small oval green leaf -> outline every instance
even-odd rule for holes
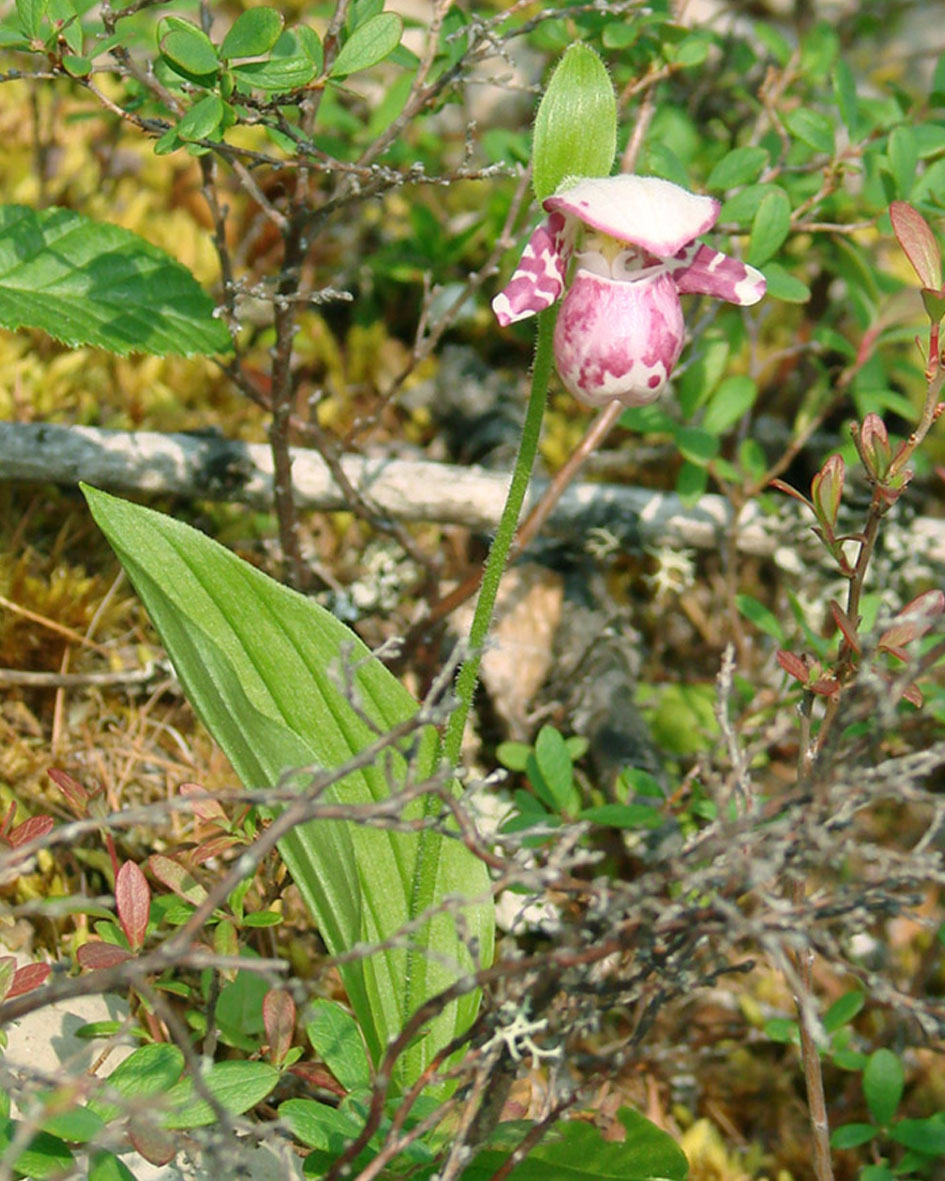
[[[862,1085],[867,1105],[874,1120],[881,1125],[889,1124],[895,1114],[902,1094],[904,1083],[903,1067],[897,1055],[888,1049],[882,1048],[871,1055],[863,1074]]]
[[[267,61],[245,63],[232,67],[232,72],[238,88],[243,91],[258,89],[274,93],[288,93],[306,86],[315,76],[316,67],[307,54],[294,57],[273,57]]]
[[[222,42],[219,51],[220,57],[227,60],[238,58],[255,57],[268,53],[276,43],[281,33],[283,25],[283,17],[277,10],[264,7],[254,7],[246,10],[239,15]]]
[[[325,1062],[338,1082],[348,1091],[369,1087],[371,1082],[371,1071],[362,1036],[354,1017],[336,1002],[320,999],[313,1002],[308,1012],[306,1033],[312,1046]]]
[[[341,49],[330,70],[330,77],[339,78],[369,68],[386,58],[399,44],[403,29],[403,19],[395,13],[381,12],[357,28]]]
[[[817,152],[832,155],[835,147],[834,132],[832,124],[826,116],[808,107],[800,107],[785,116],[785,123],[792,134]]]
[[[174,65],[179,66],[191,74],[198,76],[214,74],[219,69],[219,62],[215,48],[207,35],[195,26],[183,21],[177,21],[174,26],[162,39],[160,45],[161,53]]]
[[[726,190],[756,181],[769,160],[769,152],[764,148],[757,146],[746,146],[733,149],[714,166],[706,182],[709,189]]]
[[[224,104],[217,94],[208,94],[191,107],[177,125],[177,134],[183,141],[194,141],[212,138],[218,130],[223,117]]]
[[[747,260],[752,266],[760,266],[769,260],[781,247],[788,235],[791,223],[791,206],[787,193],[779,187],[774,187],[764,195],[758,207],[753,220]]]
[[[706,409],[702,424],[703,428],[711,434],[722,435],[735,425],[754,404],[758,393],[757,386],[754,380],[744,375],[733,375],[721,381]]]
[[[571,757],[564,738],[553,726],[546,725],[541,728],[535,744],[535,756],[542,777],[553,797],[555,806],[560,810],[566,810],[570,807],[573,785],[573,771]]]

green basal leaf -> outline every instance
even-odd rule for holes
[[[0,325],[9,329],[38,328],[70,346],[93,345],[122,355],[132,352],[184,355],[230,352],[230,336],[223,322],[213,317],[214,304],[185,267],[131,231],[60,208],[37,210],[12,204],[0,207]]]
[[[293,769],[339,767],[374,742],[378,732],[363,719],[365,713],[381,733],[412,717],[418,708],[413,698],[347,627],[315,603],[269,579],[197,531],[161,515],[91,489],[84,489],[94,516],[121,559],[162,638],[190,701],[248,788],[274,786],[286,772],[302,788],[310,777]],[[280,843],[280,850],[333,955],[361,942],[376,943],[387,939],[426,908],[420,899],[440,900],[447,894],[481,899],[463,909],[467,936],[476,940],[483,963],[492,960],[493,912],[486,869],[461,843],[431,830],[403,833],[338,821],[318,821],[297,827]],[[413,934],[410,947],[383,951],[340,968],[349,997],[374,1060],[418,1006],[474,967],[452,913],[441,912]],[[437,737],[431,727],[416,738],[412,767],[395,751],[328,788],[322,797],[327,803],[363,804],[388,799],[392,782],[422,781],[433,772]],[[434,1053],[474,1019],[479,995],[470,992],[430,1021],[425,1038],[412,1046],[398,1064],[397,1081],[415,1080]],[[362,709],[353,708],[338,680],[343,665],[348,669]],[[404,820],[423,816],[426,801],[419,797],[403,808]]]
[[[331,67],[330,74],[331,78],[340,78],[371,67],[386,58],[398,46],[403,30],[403,22],[401,17],[395,13],[381,12],[358,26],[343,46]]]
[[[307,1011],[306,1033],[312,1046],[329,1068],[339,1083],[349,1091],[367,1088],[371,1083],[371,1071],[361,1034],[356,1021],[342,1006],[332,1001],[320,999],[313,1002]]]
[[[611,172],[616,146],[616,101],[612,82],[602,61],[590,47],[576,42],[566,50],[550,80],[537,112],[533,140],[533,188],[539,202],[553,194],[567,177],[605,177]]]
[[[258,6],[243,11],[234,22],[219,48],[219,56],[226,60],[260,56],[269,52],[278,40],[283,28],[283,15],[274,9]]]
[[[212,1063],[202,1078],[204,1086],[223,1108],[232,1114],[241,1114],[263,1100],[273,1089],[281,1077],[280,1071],[266,1062],[246,1060],[230,1060]],[[161,1126],[171,1129],[190,1129],[215,1123],[218,1117],[213,1107],[196,1092],[192,1078],[187,1076],[174,1086],[166,1096],[168,1110],[161,1115]]]

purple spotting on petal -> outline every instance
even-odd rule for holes
[[[616,281],[579,269],[573,280],[558,315],[554,343],[556,364],[563,383],[580,401],[597,406],[616,400],[630,407],[653,402],[663,388],[681,351],[684,339],[684,321],[673,278],[665,271],[634,282]]]
[[[551,306],[560,296],[564,288],[566,268],[570,250],[566,232],[566,219],[562,213],[552,213],[533,233],[526,244],[518,265],[508,284],[492,301],[493,310],[501,326],[505,326],[538,313]]]
[[[766,281],[761,272],[724,253],[698,243],[694,243],[679,251],[668,264],[679,292],[709,295],[736,304],[747,306],[757,302],[765,295]]]

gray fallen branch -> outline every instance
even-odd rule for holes
[[[42,482],[76,485],[80,480],[109,491],[240,502],[260,509],[272,506],[272,457],[267,445],[228,440],[220,436],[119,431],[45,424],[0,423],[0,480]],[[705,495],[692,507],[684,507],[676,495],[627,486],[578,482],[569,487],[549,519],[547,531],[586,540],[594,529],[610,535],[624,549],[656,546],[716,548],[731,525],[732,508],[722,496]],[[392,519],[404,522],[437,522],[488,531],[496,527],[504,502],[509,474],[426,461],[347,455],[341,462],[349,482]],[[785,516],[767,517],[754,502],[745,507],[738,519],[737,542],[740,551],[771,557],[786,546],[795,549],[808,532],[803,508],[792,501]],[[348,507],[325,462],[312,450],[294,448],[292,473],[299,508],[335,512]],[[945,522],[921,517],[910,526],[910,540],[927,561],[945,564]],[[543,483],[535,481],[528,504],[540,494]]]

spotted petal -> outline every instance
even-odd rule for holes
[[[664,270],[632,282],[615,280],[581,269],[575,275],[560,310],[556,324],[554,346],[557,369],[565,386],[580,400],[598,407],[616,399],[629,407],[647,404],[659,396],[680,354],[684,340],[684,321],[673,278]]]
[[[536,314],[551,306],[559,297],[564,289],[566,271],[570,248],[567,220],[561,213],[552,213],[532,234],[525,247],[518,265],[508,284],[492,301],[493,310],[501,326],[505,326]]]
[[[699,243],[693,243],[678,252],[673,259],[667,261],[678,290],[682,293],[704,294],[745,306],[755,304],[765,295],[766,279],[760,271],[726,254]]]
[[[713,226],[721,206],[714,198],[693,194],[673,183],[660,178],[623,174],[611,177],[585,179],[563,192],[546,199],[543,204],[546,211],[564,213],[607,235],[640,247],[659,258],[669,257]]]

